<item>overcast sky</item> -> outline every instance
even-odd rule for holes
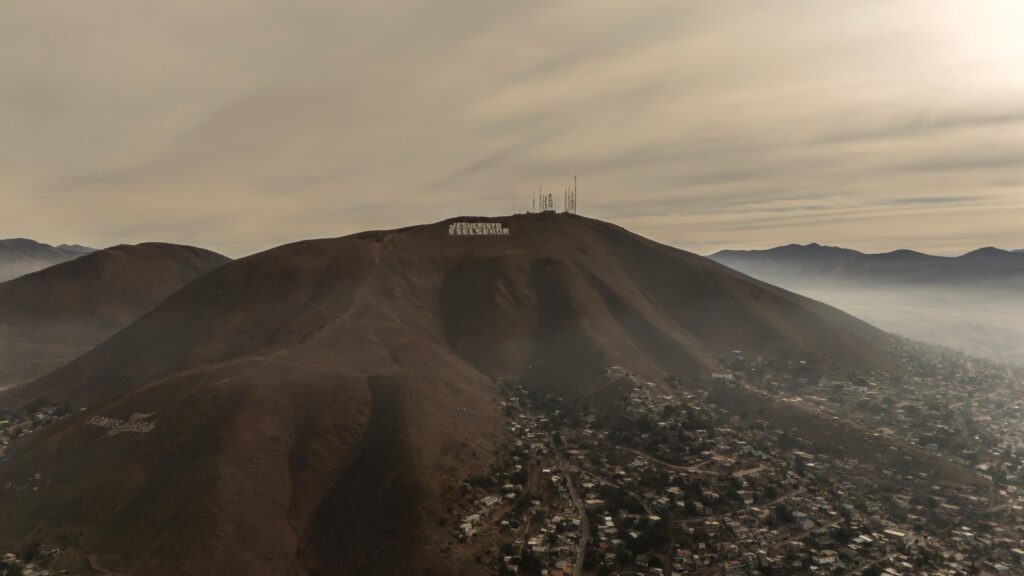
[[[97,245],[158,240],[196,244],[237,257],[289,241],[435,221],[455,214],[509,214],[517,191],[521,208],[538,185],[557,192],[576,173],[580,178],[579,211],[697,253],[812,241],[874,251],[907,248],[952,255],[985,245],[1024,249],[1024,1],[747,1],[743,2],[664,0],[368,1],[310,0],[0,0],[0,236]]]

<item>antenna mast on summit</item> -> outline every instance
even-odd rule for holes
[[[577,204],[576,206],[577,198],[577,177],[578,176],[574,175],[574,180],[572,196],[572,212],[575,214],[577,210]]]
[[[572,184],[566,187],[565,192],[565,212],[575,214],[576,212],[576,177],[574,174],[574,179]]]

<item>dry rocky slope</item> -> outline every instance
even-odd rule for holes
[[[461,479],[487,469],[502,438],[497,378],[518,379],[530,386],[582,401],[599,397],[606,367],[621,366],[661,382],[668,374],[684,379],[715,370],[714,354],[737,348],[785,359],[826,357],[860,367],[888,367],[887,335],[837,310],[752,279],[706,259],[641,238],[613,225],[576,216],[547,214],[488,219],[510,226],[510,236],[448,236],[448,222],[291,244],[233,262],[200,277],[88,354],[31,384],[0,397],[0,406],[21,404],[37,397],[71,403],[74,414],[15,445],[0,469],[0,484],[27,482],[39,471],[38,491],[0,493],[0,547],[7,549],[29,540],[73,542],[72,548],[95,555],[106,568],[138,574],[468,574],[477,569],[443,553],[452,533],[437,522]],[[97,416],[127,420],[148,424],[119,434],[95,424]]]
[[[131,246],[123,245],[95,252],[0,284],[0,390],[41,376],[90,349],[141,316],[165,298],[199,276],[227,262],[227,258],[206,250],[180,245],[150,243]]]

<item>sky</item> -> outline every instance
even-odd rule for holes
[[[436,221],[458,214],[502,215],[526,206],[538,185],[555,193],[578,174],[580,214],[611,221],[664,243],[703,254],[723,249],[815,242],[878,252],[904,247],[951,256],[981,246],[1024,247],[1024,1],[815,1],[552,0],[390,0],[386,2],[229,0],[0,0],[0,236],[97,246],[158,240],[203,246],[236,257],[292,241]]]

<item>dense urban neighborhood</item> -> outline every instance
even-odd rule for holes
[[[904,369],[898,376],[838,371],[801,362],[776,367],[734,351],[720,358],[723,370],[701,383],[647,382],[622,369],[610,366],[605,377],[621,393],[618,414],[568,408],[557,397],[529,392],[512,383],[503,383],[510,447],[500,466],[462,485],[464,506],[452,520],[453,540],[498,574],[816,574],[913,575],[1024,574],[1024,511],[1021,504],[1023,372],[937,348],[901,340]],[[839,453],[828,447],[828,435],[802,437],[757,415],[731,413],[722,409],[740,390],[777,399],[781,409],[839,421],[844,434],[861,435],[886,458]],[[940,480],[915,463],[918,457],[947,467]]]
[[[720,356],[721,371],[685,384],[672,377],[653,383],[619,367],[608,367],[602,387],[613,392],[611,407],[568,406],[558,396],[525,389],[517,383],[501,381],[507,441],[495,466],[458,486],[458,505],[437,522],[451,529],[450,555],[468,555],[493,574],[549,575],[792,574],[923,575],[1024,574],[1024,424],[1024,371],[901,339],[897,354],[904,368],[896,375],[880,372],[861,373],[798,362],[777,365],[734,351]],[[6,412],[0,420],[0,460],[9,444],[68,415],[71,407],[38,400],[21,412]],[[22,550],[7,551],[0,566],[3,574],[57,574],[46,566],[61,551],[32,542]],[[154,425],[141,413],[125,422],[93,415],[89,423],[114,433],[150,431]],[[877,454],[850,454],[829,439],[837,430],[873,446]],[[775,414],[736,412],[744,393],[777,403]],[[795,421],[804,416],[838,423],[835,430],[801,436]],[[48,479],[38,476],[2,487],[5,492],[35,490]],[[944,466],[941,478],[931,474],[920,462]],[[790,429],[777,424],[788,412],[794,420]]]

